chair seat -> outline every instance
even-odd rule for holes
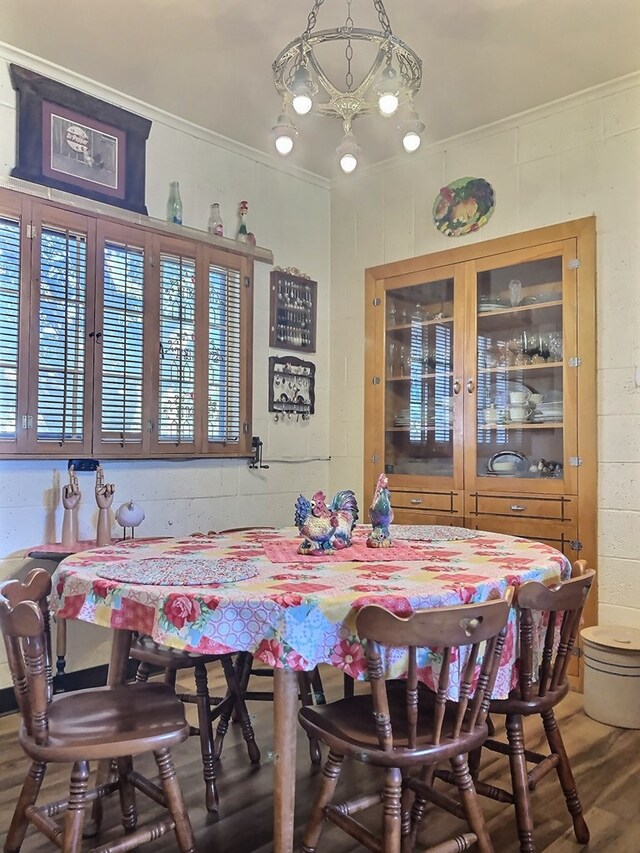
[[[47,744],[39,745],[21,728],[20,741],[26,753],[33,759],[47,762],[60,761],[93,760],[139,754],[168,747],[185,740],[189,734],[189,726],[185,718],[183,705],[171,688],[163,684],[152,683],[99,688],[55,695],[49,706],[49,738]]]
[[[462,733],[452,741],[455,719],[452,713],[446,712],[439,745],[432,743],[433,717],[425,703],[419,703],[416,747],[409,751],[406,697],[404,689],[388,689],[390,716],[394,739],[394,750],[387,752],[381,750],[373,720],[373,702],[370,694],[364,694],[344,699],[325,705],[303,707],[299,712],[299,720],[307,732],[321,738],[334,750],[341,754],[357,756],[358,760],[384,767],[405,767],[423,763],[427,756],[431,763],[467,753],[479,747],[487,739],[487,725],[478,725],[469,733]],[[407,750],[407,755],[403,757],[403,750]]]
[[[490,712],[496,714],[529,716],[542,713],[556,706],[569,692],[570,685],[567,681],[554,690],[548,690],[543,697],[538,694],[540,687],[538,682],[531,685],[531,697],[525,701],[518,690],[513,691],[507,699],[492,699],[490,705]]]

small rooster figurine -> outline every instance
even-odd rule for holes
[[[390,536],[389,526],[393,520],[393,509],[391,505],[390,494],[388,487],[388,478],[383,472],[378,479],[369,513],[369,519],[373,528],[367,539],[367,546],[372,548],[389,547],[392,543]]]
[[[349,489],[337,493],[329,505],[325,501],[325,494],[321,491],[316,492],[310,501],[302,495],[298,497],[295,507],[295,524],[305,539],[298,549],[298,554],[317,556],[345,548],[351,545],[351,534],[358,517],[358,508],[355,493]]]

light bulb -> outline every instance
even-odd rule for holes
[[[420,147],[421,141],[419,134],[412,130],[409,130],[404,136],[402,141],[404,147],[406,151],[410,153],[416,151]]]
[[[346,153],[340,160],[340,165],[342,169],[345,173],[352,173],[356,169],[357,165],[357,159],[354,154]]]
[[[312,108],[312,98],[307,94],[301,94],[294,96],[292,103],[293,108],[298,115],[304,115],[310,112]]]
[[[278,152],[282,155],[287,155],[292,151],[294,143],[292,138],[285,135],[280,135],[275,140],[275,145]]]
[[[285,112],[279,115],[276,125],[272,129],[272,134],[274,138],[274,142],[277,152],[284,156],[290,153],[294,146],[294,141],[298,133],[297,128],[293,125],[289,116]]]
[[[379,111],[384,116],[391,116],[397,111],[399,104],[398,96],[395,93],[385,92],[380,95],[378,102]]]

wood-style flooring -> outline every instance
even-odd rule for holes
[[[572,762],[592,840],[586,848],[576,843],[555,773],[541,782],[533,797],[538,853],[571,853],[582,850],[592,853],[640,853],[640,731],[614,729],[591,720],[582,712],[582,696],[571,693],[559,708],[558,718]],[[231,726],[217,771],[221,802],[218,820],[205,812],[198,738],[191,738],[173,753],[201,853],[272,853],[272,767],[273,761],[272,704],[257,701],[249,706],[263,758],[260,767],[250,765],[238,725]],[[4,838],[27,765],[16,739],[17,715],[0,718],[0,844]],[[298,741],[296,820],[296,839],[298,843],[317,781],[318,769],[310,765],[306,737],[300,729]],[[496,853],[517,853],[518,847],[512,807],[482,799]],[[423,846],[434,844],[464,827],[458,820],[437,810],[431,812],[420,838]],[[335,827],[327,826],[320,845],[320,853],[344,853],[363,849]],[[67,767],[51,766],[40,798],[50,800],[65,796],[68,777]],[[340,784],[359,785],[362,791],[376,789],[375,771],[354,763],[344,769]],[[486,752],[482,779],[508,787],[508,769],[505,757]],[[117,796],[107,804],[103,834],[105,839],[120,831]],[[338,698],[342,684],[340,672],[324,667],[323,677],[328,698]],[[55,849],[45,838],[30,831],[23,847],[25,853]],[[532,720],[527,725],[527,746],[534,749],[542,745],[542,727]],[[171,835],[141,848],[152,853],[176,849]],[[140,821],[158,809],[151,802],[139,796]],[[223,690],[215,668],[211,673],[212,694]],[[152,762],[142,759],[141,763],[150,772]],[[189,684],[189,674],[182,676],[182,684]],[[377,815],[371,812],[372,826],[377,824]]]

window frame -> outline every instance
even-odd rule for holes
[[[83,456],[118,459],[173,459],[219,457],[251,457],[253,305],[254,261],[272,261],[271,252],[162,222],[129,221],[130,214],[123,218],[37,198],[25,193],[0,188],[0,216],[20,220],[20,277],[17,411],[15,440],[0,440],[0,458],[75,458]],[[83,427],[83,441],[37,441],[38,368],[40,353],[39,324],[40,285],[39,272],[42,225],[80,231],[86,235],[86,274]],[[144,252],[142,431],[140,442],[106,440],[102,433],[102,351],[97,332],[101,331],[104,315],[104,269],[105,245],[111,243],[140,247]],[[195,259],[195,379],[193,440],[176,444],[158,441],[156,429],[159,403],[160,277],[160,252],[182,253]],[[208,441],[208,306],[209,270],[211,264],[240,273],[239,412],[239,433],[237,441]],[[31,428],[22,424],[23,415],[31,416]]]

